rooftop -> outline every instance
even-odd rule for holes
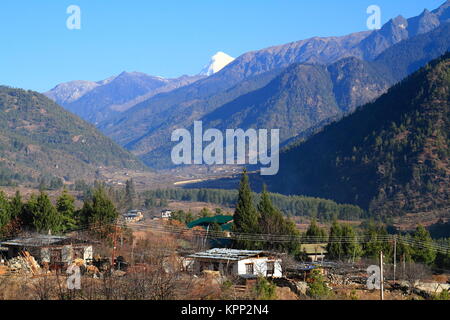
[[[217,223],[222,226],[227,224],[233,220],[233,216],[219,215],[211,217],[204,217],[193,221],[188,224],[188,228],[192,228],[196,226],[205,226],[210,224]]]
[[[71,238],[66,236],[44,235],[35,235],[37,236],[17,238],[10,240],[5,241],[0,243],[0,245],[5,246],[10,246],[31,247],[37,247],[53,245],[61,245],[75,243],[87,243],[87,241]]]
[[[265,251],[251,250],[242,250],[232,249],[220,248],[210,249],[210,250],[189,255],[189,257],[194,258],[202,258],[222,260],[228,260],[237,261],[261,255],[266,253]]]

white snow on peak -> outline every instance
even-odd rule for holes
[[[209,76],[218,72],[234,60],[234,58],[230,56],[223,52],[217,52],[211,59],[210,63],[204,67],[200,74],[203,75]]]

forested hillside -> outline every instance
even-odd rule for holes
[[[85,177],[90,179],[94,178],[96,170],[102,166],[107,167],[145,169],[140,161],[117,145],[111,140],[104,136],[91,125],[68,112],[44,96],[35,92],[1,86],[0,91],[0,184],[12,184],[22,181],[36,181],[43,176],[56,177],[71,181]]]
[[[270,188],[276,192],[308,195],[332,199],[339,202],[357,204],[380,216],[393,216],[414,212],[419,213],[426,212],[447,213],[450,202],[450,187],[449,144],[450,132],[449,115],[450,54],[446,54],[407,78],[392,88],[375,102],[360,108],[353,114],[336,123],[327,126],[322,131],[303,143],[292,147],[281,155],[280,171],[278,175],[269,179]]]

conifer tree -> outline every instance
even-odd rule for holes
[[[57,201],[56,208],[58,212],[61,216],[63,221],[62,229],[65,231],[76,228],[76,223],[74,215],[75,211],[75,201],[74,197],[69,194],[65,188],[63,192]]]
[[[432,248],[433,242],[429,232],[420,224],[416,229],[412,237],[413,242],[414,241],[412,258],[416,262],[421,262],[430,265],[433,263],[436,257],[436,251]]]
[[[342,245],[340,242],[342,234],[342,229],[339,223],[335,220],[334,220],[330,229],[329,240],[329,242],[327,246],[327,250],[328,254],[331,259],[340,259],[343,255],[344,254],[343,250]]]
[[[237,233],[259,233],[259,228],[258,223],[259,217],[258,213],[253,204],[252,194],[246,169],[244,169],[241,180],[238,195],[238,199],[234,215],[234,220],[233,231]],[[257,244],[251,241],[245,240],[240,240],[236,242],[240,248],[249,249],[256,248]]]
[[[91,211],[89,215],[88,221],[91,223],[97,223],[104,224],[113,223],[117,219],[118,213],[113,203],[108,197],[105,192],[104,188],[100,187],[94,191],[91,206]]]
[[[1,190],[0,193],[0,229],[7,225],[10,222],[11,218],[10,206],[8,201],[5,195]]]
[[[258,212],[260,217],[259,220],[259,225],[261,233],[266,234],[280,234],[280,232],[283,228],[283,218],[281,214],[273,205],[268,192],[267,191],[266,185],[264,185],[260,201],[257,207]]]
[[[311,219],[310,225],[308,229],[305,234],[305,241],[309,243],[318,243],[325,242],[327,239],[327,235],[326,231],[318,226],[315,218]]]
[[[13,219],[18,218],[20,218],[23,212],[24,203],[23,203],[21,195],[19,191],[16,191],[15,196],[10,200],[10,204],[11,216]]]
[[[265,242],[258,245],[265,249],[276,249],[280,251],[287,251],[295,254],[299,249],[299,242],[297,238],[299,235],[296,225],[292,221],[285,217],[283,215],[280,210],[273,205],[268,191],[264,184],[260,201],[257,207],[259,215],[259,229],[261,234],[276,235],[281,235],[292,236],[293,240],[285,243],[275,243]]]
[[[136,195],[134,183],[133,179],[131,179],[126,181],[125,192],[125,207],[129,210],[134,209],[134,199]]]
[[[347,224],[342,226],[341,233],[343,241],[342,246],[342,248],[343,256],[347,258],[352,260],[356,259],[360,257],[362,253],[362,249],[358,241],[356,233],[354,229],[349,225]]]
[[[58,213],[56,209],[51,202],[47,194],[42,192],[37,196],[32,196],[28,204],[30,210],[33,217],[33,227],[37,232],[46,233],[50,232],[55,233],[59,233],[62,229],[62,225],[63,219]]]

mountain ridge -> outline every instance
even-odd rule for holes
[[[431,62],[421,69],[396,85],[374,102],[361,107],[354,113],[328,126],[304,142],[290,147],[280,155],[280,170],[279,175],[266,179],[272,191],[288,194],[299,194],[329,198],[339,202],[356,204],[382,217],[390,217],[413,212],[435,212],[446,213],[450,202],[450,165],[448,161],[450,138],[450,90],[450,54],[448,53],[440,58]]]
[[[43,95],[36,92],[0,86],[0,156],[2,160],[0,164],[0,180],[14,182],[35,182],[42,176],[58,177],[68,181],[85,178],[91,180],[98,175],[96,173],[99,167],[112,168],[146,170],[145,166],[136,158],[99,132],[95,127],[67,111]]]

